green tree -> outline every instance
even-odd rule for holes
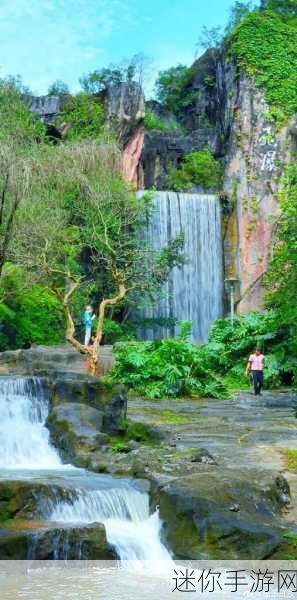
[[[64,309],[66,320],[66,339],[78,350],[90,355],[92,368],[95,369],[98,362],[100,346],[104,333],[104,323],[107,310],[118,305],[129,295],[140,293],[153,293],[161,288],[172,267],[181,262],[180,253],[183,242],[181,238],[173,241],[170,245],[157,252],[143,241],[137,233],[150,214],[151,200],[146,196],[138,199],[121,177],[121,153],[114,144],[88,141],[47,148],[42,157],[44,162],[34,192],[24,205],[18,221],[18,239],[14,249],[14,261],[28,271],[34,282],[46,286],[55,293]],[[107,281],[103,296],[99,297],[97,326],[93,347],[87,349],[76,338],[72,306],[74,296],[85,285],[92,285],[104,273]],[[89,256],[90,266],[87,280],[82,270],[80,259],[83,250]]]
[[[274,12],[278,13],[286,17],[297,17],[297,4],[296,0],[261,0],[260,6],[261,10],[270,10]]]
[[[69,86],[64,82],[61,80],[57,80],[51,84],[48,89],[48,95],[56,96],[57,95],[66,95],[70,94]]]
[[[181,109],[191,104],[196,93],[187,89],[193,77],[193,69],[180,64],[179,65],[159,72],[155,87],[157,99],[169,109],[173,114],[178,114]]]

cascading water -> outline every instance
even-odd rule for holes
[[[162,544],[160,540],[160,528],[161,524],[157,510],[152,516],[149,511],[149,497],[147,493],[142,492],[127,484],[126,486],[120,486],[105,490],[95,490],[89,491],[83,490],[77,491],[71,502],[67,501],[58,504],[53,511],[50,518],[56,523],[79,524],[87,524],[99,522],[104,524],[108,541],[115,549],[120,560],[145,561],[171,560],[170,554]]]
[[[120,560],[146,561],[171,560],[169,554],[160,541],[160,519],[157,511],[150,516],[148,494],[138,488],[133,481],[117,479],[108,476],[93,474],[73,467],[64,472],[65,467],[62,463],[57,452],[50,444],[48,431],[45,426],[49,406],[46,390],[41,379],[31,377],[21,377],[17,378],[0,378],[0,467],[5,478],[22,480],[22,469],[25,473],[26,482],[31,477],[36,481],[40,474],[41,482],[53,487],[53,493],[39,498],[38,519],[57,523],[62,532],[56,534],[56,558],[67,558],[68,546],[67,527],[89,524],[98,522],[105,525],[107,541],[115,548]],[[30,558],[35,558],[38,550],[38,541],[43,534],[39,529],[32,540],[32,546],[29,552]],[[78,544],[77,551],[77,559],[80,551]]]
[[[223,315],[223,274],[222,253],[221,214],[219,200],[215,195],[176,193],[169,192],[156,192],[155,207],[151,221],[148,225],[147,232],[147,238],[152,244],[155,249],[160,249],[182,232],[185,238],[184,250],[186,262],[183,266],[174,268],[167,283],[164,287],[164,293],[155,306],[142,308],[141,318],[145,319],[174,318],[180,322],[190,320],[193,324],[193,340],[198,341],[207,341],[212,322]],[[162,327],[152,329],[143,328],[141,332],[142,336],[147,339],[172,336],[178,331],[176,327]]]
[[[49,433],[45,426],[45,422],[48,414],[48,400],[40,379],[32,377],[21,377],[17,378],[0,378],[0,467],[8,469],[56,469],[63,466],[57,452],[49,443]]]

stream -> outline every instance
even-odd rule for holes
[[[2,480],[21,481],[46,484],[49,488],[53,486],[61,492],[41,500],[39,508],[39,520],[55,523],[57,527],[68,525],[85,525],[99,523],[104,525],[108,543],[114,548],[119,561],[171,560],[170,555],[159,539],[161,523],[157,512],[150,514],[148,494],[141,482],[104,475],[99,475],[62,463],[56,449],[50,445],[49,434],[45,424],[49,408],[49,399],[40,379],[33,377],[1,378],[0,385],[0,476]],[[57,558],[67,559],[67,543],[64,548],[57,548]],[[29,558],[34,559],[34,545],[38,544],[38,536],[43,534],[37,533],[30,549]],[[75,558],[80,559],[79,553]]]

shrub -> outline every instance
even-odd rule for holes
[[[98,98],[91,96],[84,92],[80,92],[75,96],[70,96],[67,101],[63,111],[58,119],[59,123],[70,123],[71,127],[67,133],[67,138],[71,140],[77,140],[89,138],[95,138],[101,135],[102,133],[105,121],[105,113],[103,105]]]
[[[166,131],[168,130],[168,126],[166,124],[155,112],[151,110],[147,110],[144,119],[144,125],[146,129],[151,130],[155,130]]]
[[[116,365],[110,375],[112,380],[126,384],[136,392],[146,397],[155,398],[183,396],[201,397],[208,396],[219,398],[226,396],[227,390],[219,377],[205,367],[201,358],[201,349],[182,337],[173,339],[166,339],[161,341],[145,342],[134,342],[120,346],[115,350],[116,356]]]
[[[184,158],[179,168],[171,167],[169,171],[168,180],[168,184],[169,188],[177,191],[188,189],[196,185],[208,188],[220,185],[222,178],[222,168],[220,162],[216,160],[211,152],[207,147],[201,150],[191,153]]]

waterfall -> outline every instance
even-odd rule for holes
[[[104,524],[108,541],[115,549],[121,561],[131,560],[136,561],[146,561],[171,560],[170,554],[162,544],[160,540],[160,530],[161,524],[157,510],[151,516],[149,509],[149,497],[147,493],[137,490],[130,484],[123,486],[115,483],[115,487],[107,490],[81,490],[76,493],[72,501],[65,501],[56,505],[49,519],[56,523],[77,524],[88,524],[99,522]]]
[[[193,340],[198,341],[207,341],[212,322],[223,315],[223,270],[221,224],[221,213],[219,199],[214,195],[178,193],[170,192],[156,192],[155,207],[151,221],[148,225],[146,236],[155,249],[159,249],[183,231],[185,238],[184,252],[187,260],[183,266],[174,268],[164,289],[162,296],[155,306],[146,306],[141,311],[141,319],[170,318],[176,318],[179,322],[190,320],[193,324]],[[178,328],[173,326],[161,326],[153,329],[143,327],[140,334],[147,339],[172,336],[177,333]]]
[[[48,399],[40,379],[31,377],[8,378],[0,378],[0,467],[10,469],[54,469],[63,466],[56,451],[49,443],[49,433],[45,426],[45,422],[48,414]]]

